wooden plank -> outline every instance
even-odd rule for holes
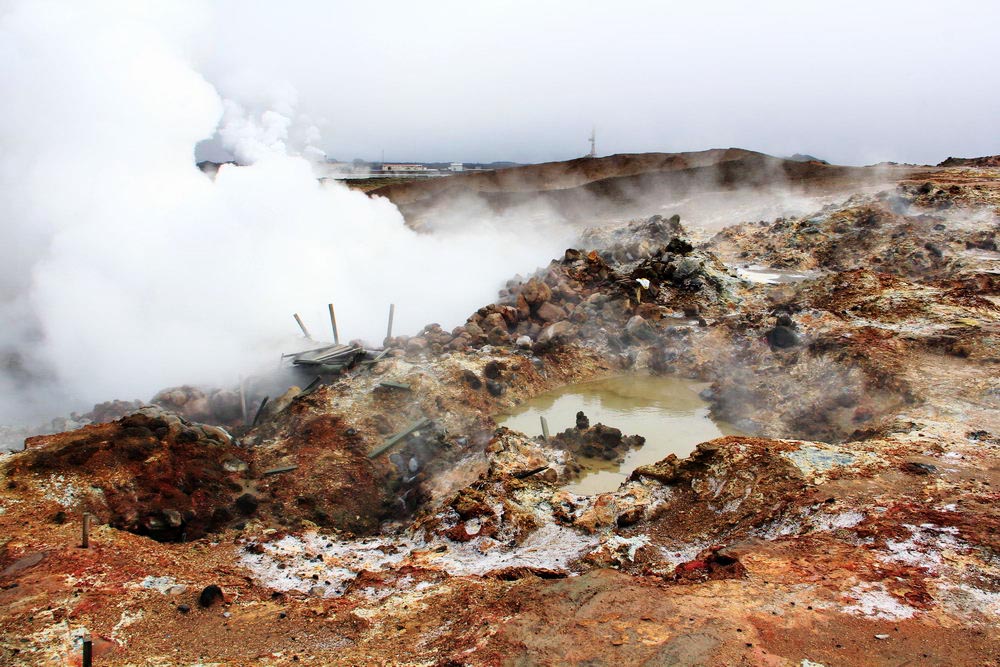
[[[307,339],[311,339],[311,337],[301,318],[298,313],[294,313],[293,316],[298,325]]]
[[[262,473],[262,476],[267,476],[293,471],[298,469],[299,465],[290,465],[288,466],[279,467],[266,470]]]
[[[412,391],[412,387],[410,385],[387,380],[380,382],[380,386],[390,388],[403,390],[408,391]]]
[[[368,458],[372,459],[377,457],[383,453],[396,446],[410,434],[433,423],[432,421],[426,418],[422,418],[409,426],[405,429],[387,439],[383,445],[368,455]]]
[[[311,383],[303,389],[295,398],[305,397],[315,392],[319,388],[321,382],[321,378],[318,374]]]

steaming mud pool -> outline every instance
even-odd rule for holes
[[[620,429],[625,435],[642,435],[646,440],[644,445],[627,452],[622,462],[588,458],[578,458],[585,471],[579,479],[564,488],[579,495],[615,491],[635,468],[654,463],[673,453],[682,458],[688,456],[698,443],[739,432],[728,424],[711,420],[707,403],[698,395],[708,384],[673,376],[624,376],[566,386],[540,395],[524,403],[511,413],[497,418],[497,424],[532,435],[540,433],[540,417],[545,416],[551,435],[574,426],[577,412],[582,410],[593,424],[600,423]]]

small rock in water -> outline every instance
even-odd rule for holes
[[[578,411],[576,415],[576,428],[579,430],[587,430],[590,426],[589,418],[585,414],[583,411]]]

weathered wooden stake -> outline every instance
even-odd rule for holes
[[[304,335],[308,339],[312,339],[308,331],[298,313],[294,313],[293,316]]]
[[[83,516],[82,533],[82,537],[81,548],[89,548],[89,536],[91,515],[86,513]]]
[[[334,306],[332,303],[328,304],[329,312],[333,333],[334,339],[334,343],[339,346],[339,336],[337,324],[335,315]]]
[[[82,667],[92,667],[92,639],[88,636],[83,639],[82,648]]]
[[[549,439],[549,431],[547,421],[544,416],[540,416],[540,419],[543,437],[544,441]]]
[[[386,340],[387,342],[392,336],[392,332],[395,306],[394,304],[390,304],[387,329]]]

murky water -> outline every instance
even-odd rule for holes
[[[628,452],[623,463],[591,459],[577,459],[586,469],[580,479],[565,488],[580,495],[615,491],[636,467],[654,463],[673,453],[680,457],[688,456],[698,443],[738,432],[727,424],[713,421],[708,414],[708,404],[697,395],[708,384],[670,376],[626,376],[567,386],[541,395],[519,406],[509,415],[497,417],[498,424],[535,436],[541,433],[540,416],[546,416],[551,436],[575,425],[575,414],[582,410],[588,417],[592,425],[600,423],[620,429],[625,435],[641,435],[647,439],[643,446]]]

